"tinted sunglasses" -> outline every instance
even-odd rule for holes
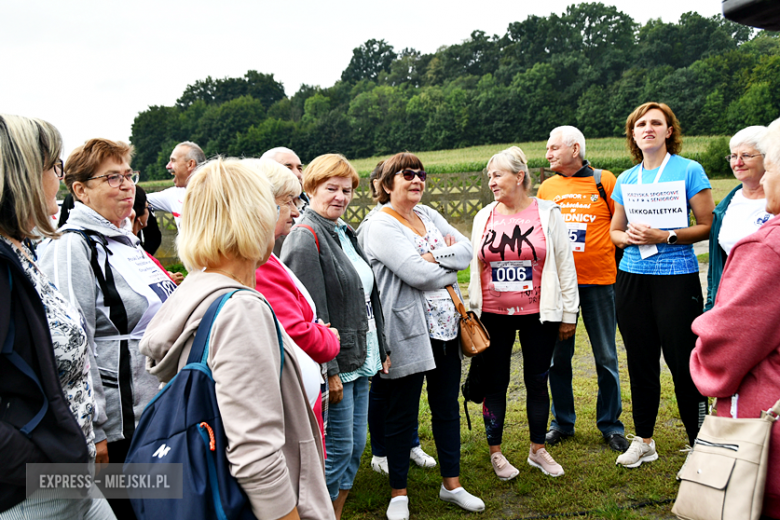
[[[425,182],[427,174],[424,170],[416,171],[409,169],[405,169],[395,173],[395,175],[402,175],[405,180],[410,181],[414,179],[415,175],[419,177],[420,181]]]

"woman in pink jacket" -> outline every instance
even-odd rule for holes
[[[761,150],[765,155],[765,174],[761,181],[767,200],[766,211],[775,216],[754,233],[736,243],[727,260],[713,309],[694,320],[692,329],[700,337],[691,356],[690,367],[693,380],[702,394],[716,397],[717,416],[755,418],[760,417],[761,411],[770,409],[780,397],[780,308],[775,299],[780,290],[780,216],[780,148],[780,118],[770,126],[768,134],[761,143]],[[780,519],[780,439],[780,426],[774,425],[772,431],[763,512],[764,518]]]
[[[286,331],[299,347],[317,364],[317,373],[310,369],[304,376],[308,396],[325,443],[324,430],[327,414],[327,388],[324,376],[323,365],[336,357],[340,350],[338,331],[316,318],[316,307],[307,290],[294,274],[274,254],[256,270],[256,290],[266,297]],[[245,164],[260,171],[270,182],[279,212],[274,234],[274,240],[289,234],[295,218],[299,216],[301,184],[291,171],[277,162],[266,159],[245,159]]]

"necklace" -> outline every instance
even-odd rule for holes
[[[237,277],[233,274],[226,271],[214,268],[207,268],[209,270],[205,272],[212,271],[217,272],[228,276],[236,281],[242,285],[248,286],[247,285],[247,284],[242,281]]]

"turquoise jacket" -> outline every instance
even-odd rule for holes
[[[727,253],[723,249],[718,242],[718,238],[724,217],[727,209],[735,193],[742,188],[742,184],[738,184],[717,206],[713,212],[713,220],[709,237],[709,263],[707,281],[708,281],[707,296],[704,312],[708,311],[713,307],[723,270],[728,257]]]

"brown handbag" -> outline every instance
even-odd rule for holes
[[[462,353],[467,357],[472,357],[486,350],[490,345],[490,335],[477,315],[472,311],[466,311],[463,303],[452,286],[448,286],[447,289],[460,316],[460,334]]]

